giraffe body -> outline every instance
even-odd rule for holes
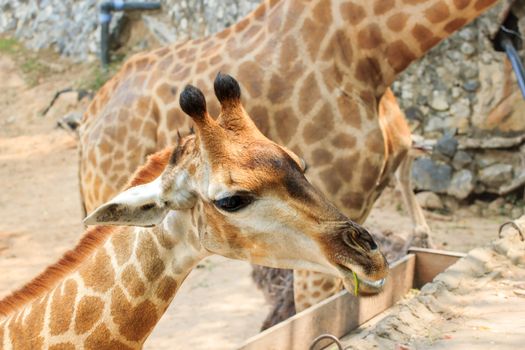
[[[126,182],[129,176],[147,155],[173,142],[179,130],[187,130],[190,124],[175,103],[182,86],[190,82],[204,89],[206,96],[212,92],[207,88],[219,70],[237,75],[246,92],[245,101],[246,108],[263,134],[286,146],[305,159],[309,167],[308,178],[350,217],[360,223],[364,221],[389,177],[406,156],[411,142],[408,127],[388,87],[400,72],[444,38],[494,4],[496,0],[319,0],[313,1],[291,0],[267,0],[239,23],[213,36],[174,44],[151,52],[137,55],[126,62],[121,71],[100,90],[85,115],[80,130],[80,185],[86,211],[89,212],[115,194]],[[213,112],[219,107],[211,106]]]
[[[86,233],[77,247],[20,290],[0,301],[0,349],[140,349],[192,268],[203,258],[213,253],[272,267],[310,269],[339,276],[350,289],[357,273],[363,292],[376,292],[381,289],[388,272],[388,264],[369,233],[359,225],[349,220],[306,180],[300,158],[289,150],[267,139],[249,118],[240,102],[240,87],[231,76],[218,75],[213,87],[221,105],[221,112],[217,121],[208,114],[204,94],[193,86],[186,87],[180,97],[181,108],[195,121],[197,133],[182,138],[175,149],[170,147],[154,154],[132,179],[129,188],[96,210],[84,221],[88,224],[118,225],[118,227],[97,226]]]

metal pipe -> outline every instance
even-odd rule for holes
[[[158,2],[125,2],[122,0],[104,1],[100,6],[99,20],[101,27],[101,53],[100,51],[102,65],[105,69],[110,64],[110,25],[112,17],[112,12],[131,10],[156,10],[161,8],[161,4]]]
[[[525,98],[525,70],[521,61],[521,59],[512,42],[509,38],[502,38],[501,44],[505,51],[510,61],[516,76],[518,85],[521,91],[523,97]]]

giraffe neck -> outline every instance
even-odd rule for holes
[[[162,225],[152,228],[125,228],[117,230],[74,271],[66,276],[47,292],[0,321],[0,349],[18,348],[31,349],[51,348],[60,344],[67,349],[108,348],[131,349],[140,348],[171,302],[180,286],[193,267],[207,254],[199,243],[195,214],[197,210],[171,212]]]
[[[355,77],[359,81],[375,88],[375,96],[381,96],[394,80],[408,65],[422,56],[441,41],[466,24],[473,20],[490,7],[495,4],[498,0],[380,0],[366,1],[341,1],[338,7],[343,21],[351,33],[351,39],[354,44],[354,52],[356,56],[354,61]]]
[[[401,72],[412,62],[418,59],[443,39],[478,16],[498,1],[496,0],[346,0],[331,0],[306,2],[299,0],[290,1],[266,1],[244,20],[232,28],[233,33],[245,32],[246,35],[239,35],[244,46],[248,46],[250,51],[257,51],[250,44],[249,33],[256,33],[257,21],[266,26],[267,32],[272,33],[265,42],[271,42],[273,52],[277,49],[276,45],[284,38],[290,38],[295,42],[283,43],[280,49],[281,53],[288,49],[291,55],[300,56],[306,64],[315,65],[321,70],[333,59],[336,67],[329,72],[342,75],[339,79],[358,90],[376,89],[375,95],[379,97]],[[282,66],[294,60],[289,57],[281,62]],[[267,58],[261,57],[257,61],[273,59],[271,54]],[[286,74],[286,68],[281,66],[281,72]],[[246,24],[251,20],[251,25]]]

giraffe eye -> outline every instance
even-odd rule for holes
[[[214,205],[218,208],[225,211],[230,212],[234,212],[239,210],[247,206],[253,202],[254,198],[248,195],[232,195],[234,196],[227,197],[214,201]]]

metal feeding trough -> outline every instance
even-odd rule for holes
[[[406,256],[392,264],[389,276],[383,292],[374,296],[358,298],[345,291],[339,293],[279,324],[249,339],[238,350],[251,350],[308,349],[312,343],[319,335],[328,333],[336,337],[340,337],[350,332],[389,308],[414,288],[419,289],[466,254],[460,253],[418,248],[411,248]],[[332,340],[324,340],[315,348],[321,348],[330,344]]]

